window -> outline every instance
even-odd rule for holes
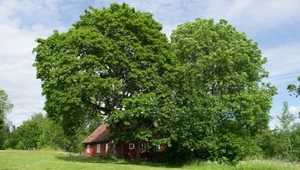
[[[97,144],[97,153],[101,153],[101,144]]]
[[[108,143],[106,143],[106,155],[108,151]]]
[[[90,145],[88,143],[87,148],[87,153],[90,153]]]
[[[154,148],[155,153],[156,152],[160,152],[160,145],[156,145]]]
[[[135,147],[134,143],[129,143],[129,149],[134,149]]]
[[[141,143],[141,147],[142,151],[143,152],[148,150],[148,143]]]

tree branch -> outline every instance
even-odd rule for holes
[[[95,109],[100,111],[103,112],[103,115],[110,115],[110,114],[113,110],[105,108],[106,107],[102,107],[92,102],[88,99],[87,98],[86,96],[82,96],[81,99],[82,102],[94,108]]]

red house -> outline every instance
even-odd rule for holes
[[[109,124],[102,124],[86,139],[85,139],[83,143],[84,145],[84,155],[87,157],[96,157],[100,156],[101,157],[110,156],[127,159],[134,159],[136,158],[138,143],[137,141],[133,142],[126,142],[119,144],[115,144],[113,140],[110,140],[111,136],[107,128]],[[140,158],[142,159],[146,159],[151,158],[153,157],[153,153],[161,152],[166,149],[164,145],[154,146],[148,143],[140,143],[141,152],[140,154]]]

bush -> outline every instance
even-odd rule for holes
[[[20,150],[25,150],[26,148],[26,147],[23,141],[19,141],[15,148],[15,149]]]
[[[210,155],[210,160],[219,162],[221,164],[225,163],[226,164],[234,165],[238,163],[239,161],[244,159],[246,155],[245,150],[245,143],[243,139],[238,136],[231,133],[227,134],[221,135],[216,139],[217,141],[213,143],[217,144],[209,149]]]

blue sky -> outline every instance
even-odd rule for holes
[[[7,118],[13,122],[17,126],[30,117],[33,113],[42,112],[43,105],[45,100],[41,93],[41,81],[36,79],[36,71],[32,66],[35,57],[31,50],[36,46],[35,39],[39,37],[45,38],[52,34],[54,29],[64,32],[71,28],[72,23],[76,22],[84,11],[90,5],[97,8],[108,7],[110,3],[116,2],[119,3],[125,2],[138,10],[146,12],[150,12],[154,14],[154,18],[164,26],[163,31],[168,37],[179,24],[201,18],[207,19],[212,18],[216,21],[220,19],[225,19],[239,31],[246,33],[248,37],[259,43],[259,47],[262,51],[263,56],[268,58],[268,63],[264,66],[270,73],[269,78],[265,80],[278,88],[278,95],[274,97],[273,107],[270,113],[273,118],[269,126],[274,127],[277,121],[276,117],[281,111],[283,101],[288,101],[291,111],[297,118],[297,114],[300,110],[300,99],[289,95],[285,87],[291,83],[298,84],[296,80],[300,73],[300,0],[267,0],[263,1],[257,0],[176,0],[123,0],[125,1],[98,0],[0,0],[0,88],[5,90],[12,102],[15,106],[12,112],[8,114]],[[299,121],[298,117],[295,121]]]

